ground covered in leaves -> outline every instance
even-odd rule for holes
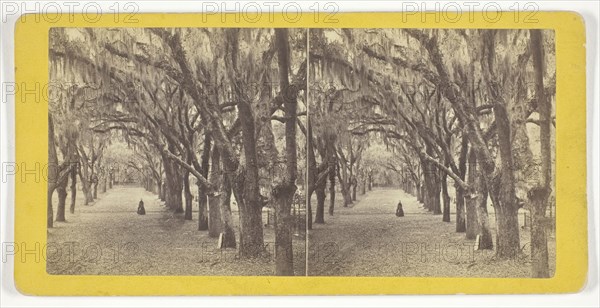
[[[334,215],[330,216],[326,213],[325,224],[314,224],[308,240],[309,254],[308,275],[331,276],[393,276],[416,277],[531,277],[531,270],[529,238],[529,228],[520,228],[522,254],[513,260],[496,260],[493,250],[475,250],[475,241],[466,240],[464,233],[455,233],[455,214],[453,213],[451,223],[442,222],[442,216],[432,214],[423,208],[416,198],[401,191],[381,189],[369,192],[351,206],[345,208],[341,206],[341,195],[336,197],[337,204]],[[555,266],[555,247],[554,232],[549,239],[550,268],[553,273]],[[402,200],[405,217],[395,217],[397,200]],[[493,209],[490,205],[490,225],[495,228]],[[519,213],[520,225],[523,226],[523,213]],[[495,243],[495,229],[491,229],[494,236]]]
[[[67,214],[67,222],[56,222],[53,228],[48,229],[47,270],[50,274],[85,275],[187,275],[191,276],[206,275],[240,276],[251,275],[274,275],[274,232],[272,226],[265,227],[264,232],[266,251],[264,257],[248,260],[239,259],[237,249],[217,249],[217,239],[208,237],[207,231],[197,231],[197,212],[194,212],[194,221],[184,220],[182,214],[174,214],[161,204],[156,195],[149,193],[142,188],[119,186],[99,195],[99,199],[90,205],[83,206],[79,195],[75,214]],[[294,236],[295,275],[305,275],[305,240],[303,236]],[[144,199],[146,215],[137,215],[136,210],[140,199]],[[234,222],[239,223],[237,213],[234,208]],[[239,228],[236,235],[239,241]]]

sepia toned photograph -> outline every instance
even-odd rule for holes
[[[48,240],[47,273],[57,275],[165,275],[214,276],[305,275],[306,255],[306,102],[307,33],[306,29],[162,28],[51,28],[49,35],[49,71],[48,156],[50,169],[48,188]]]
[[[554,31],[543,30],[410,29],[310,29],[309,65],[308,196],[308,275],[314,276],[479,277],[523,277],[548,278],[554,275],[556,262],[555,227],[555,66]]]
[[[48,154],[49,168],[46,272],[57,275],[294,276],[338,276],[550,278],[554,276],[556,260],[555,225],[555,88],[556,76],[554,32],[550,30],[440,29],[403,29],[133,28],[52,28],[49,34],[49,73]]]

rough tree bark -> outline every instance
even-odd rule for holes
[[[165,168],[166,177],[165,178],[165,201],[165,205],[169,208],[177,213],[183,213],[182,198],[182,177],[178,166],[167,156],[162,153],[163,157],[163,161]]]
[[[199,203],[198,220],[198,230],[201,231],[208,230],[210,225],[209,220],[209,215],[207,215],[207,201],[206,188],[198,181],[198,199]],[[207,132],[204,137],[204,141],[203,150],[201,158],[201,168],[200,172],[206,179],[209,174],[210,165],[211,147],[212,147],[210,134]],[[213,164],[213,169],[215,166],[220,169],[220,161],[215,165]],[[218,152],[215,146],[214,149]],[[220,159],[220,155],[218,154]]]
[[[58,196],[58,202],[56,216],[56,221],[58,221],[62,222],[66,221],[65,215],[65,211],[67,194],[67,190],[66,190],[68,182],[68,177],[64,177],[66,178],[60,182],[57,186],[56,189]]]
[[[478,245],[478,250],[489,250],[493,249],[493,240],[489,225],[489,221],[487,207],[488,194],[483,176],[479,175],[477,181],[475,189],[481,192],[477,194],[478,198],[479,198],[477,208],[477,215],[479,223],[479,231],[480,239]]]
[[[230,183],[227,178],[223,178],[221,190],[220,209],[221,213],[222,225],[223,239],[221,248],[236,248],[236,241],[234,228],[233,221],[230,204],[232,191]]]
[[[77,186],[77,175],[78,171],[77,171],[79,163],[75,162],[70,173],[70,190],[71,194],[70,203],[70,212],[71,214],[75,213],[76,202]]]
[[[540,128],[540,138],[541,170],[539,186],[532,189],[527,195],[532,203],[531,208],[532,214],[531,241],[532,276],[536,278],[546,278],[550,277],[548,249],[546,227],[547,220],[546,215],[546,210],[551,190],[552,169],[551,144],[551,114],[552,108],[544,87],[543,79],[545,72],[545,58],[543,44],[543,34],[541,30],[530,30],[532,55],[535,74],[536,94],[538,104],[538,108]]]
[[[348,205],[353,204],[350,189],[349,179],[345,160],[341,159],[340,164],[336,169],[336,173],[339,181],[339,184],[342,196],[344,201],[343,206],[344,207],[348,207]],[[340,168],[342,172],[340,173]]]
[[[479,224],[477,216],[477,210],[479,197],[476,195],[480,192],[472,188],[465,197],[466,201],[466,238],[470,240],[474,240],[479,232]],[[476,154],[474,150],[469,150],[468,163],[467,180],[470,187],[474,187],[478,181],[479,174],[477,171],[477,159]]]
[[[192,195],[190,187],[189,172],[184,170],[183,173],[183,185],[185,201],[185,210],[184,219],[187,220],[192,220],[193,195]]]
[[[242,159],[238,161],[225,133],[222,128],[221,123],[217,123],[219,117],[215,116],[212,121],[214,128],[212,132],[222,157],[224,170],[232,185],[232,189],[238,205],[240,217],[240,230],[239,253],[241,258],[250,258],[259,257],[264,251],[264,241],[262,219],[262,212],[263,202],[259,187],[259,179],[255,121],[251,106],[238,82],[234,82],[233,93],[233,99],[237,101],[238,117],[240,125],[242,150]],[[229,68],[229,77],[235,81],[241,75],[238,71],[239,35],[239,29],[226,29],[228,56],[225,60],[226,64]],[[189,71],[183,75],[190,76]],[[215,112],[210,108],[208,112]],[[184,55],[180,57],[185,61]],[[177,52],[184,53],[181,49]],[[195,95],[198,99],[200,95]]]
[[[296,139],[297,103],[296,98],[290,95],[289,74],[290,60],[288,34],[288,29],[275,29],[279,72],[279,79],[280,87],[285,95],[284,107],[286,119],[285,124],[285,145],[286,171],[282,181],[273,188],[271,193],[275,202],[275,251],[276,275],[281,276],[294,276],[293,261],[292,229],[294,217],[291,214],[291,208],[293,204],[294,196],[297,188],[295,184],[297,176],[297,152]]]
[[[448,192],[447,179],[447,174],[443,174],[441,178],[442,191],[443,203],[443,217],[442,221],[445,222],[450,222],[450,197]]]
[[[465,205],[464,190],[458,183],[455,183],[456,201],[456,232],[461,233],[466,231]],[[468,138],[463,133],[461,144],[461,148],[459,156],[458,166],[459,172],[458,176],[464,181],[465,179],[467,167],[468,143]]]
[[[510,125],[504,104],[495,104],[494,110],[497,126],[499,151],[501,160],[500,175],[499,179],[495,179],[490,181],[492,185],[487,184],[488,191],[492,198],[496,212],[497,236],[497,256],[503,259],[515,258],[520,253],[520,243],[518,217],[518,204],[516,198],[515,192],[510,131]]]
[[[89,178],[88,169],[85,165],[85,163],[84,162],[79,170],[79,175],[81,183],[83,194],[84,192],[84,205],[89,205],[90,202],[93,202],[93,196],[91,190],[90,184],[88,180]],[[85,156],[81,158],[85,159]]]
[[[223,178],[222,171],[220,167],[220,155],[218,150],[215,146],[212,150],[211,158],[212,166],[210,173],[210,181],[213,186],[217,187],[221,190],[219,195],[212,193],[208,196],[209,217],[208,220],[208,233],[209,237],[218,237],[222,231],[222,225],[221,208],[220,210],[222,194],[225,193],[222,188],[223,184]]]
[[[335,189],[336,179],[335,181],[336,175],[337,164],[334,151],[333,144],[328,144],[327,148],[329,176],[329,188],[330,202],[328,211],[330,216],[334,215],[335,200],[335,196],[336,192]]]
[[[317,183],[317,178],[319,174],[316,161],[314,145],[313,144],[313,138],[312,127],[310,119],[307,119],[307,165],[308,163],[307,172],[308,191],[307,196],[307,230],[312,230],[313,219],[312,202],[312,196],[315,191],[320,183]]]

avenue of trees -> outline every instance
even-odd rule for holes
[[[48,142],[49,175],[48,190],[48,227],[76,212],[76,195],[81,192],[84,205],[93,204],[99,193],[109,191],[117,181],[135,181],[158,196],[181,219],[197,221],[197,230],[220,240],[221,248],[236,248],[243,259],[265,256],[263,208],[268,206],[274,214],[276,275],[294,275],[294,262],[292,244],[294,228],[316,228],[336,212],[335,205],[349,206],[377,184],[395,184],[418,199],[431,213],[440,215],[440,223],[450,223],[469,240],[479,239],[478,249],[494,249],[498,259],[514,259],[523,253],[518,214],[522,207],[532,216],[530,252],[533,277],[550,277],[547,231],[554,221],[546,214],[554,203],[555,56],[553,31],[541,30],[413,29],[332,29],[138,28],[51,28],[50,35]],[[307,218],[299,217],[294,207],[306,203]],[[494,217],[487,212],[493,206]]]
[[[214,238],[221,237],[221,248],[237,248],[241,258],[260,258],[265,252],[262,215],[263,207],[273,208],[275,224],[275,274],[292,276],[294,262],[292,248],[293,229],[299,219],[292,212],[293,205],[301,199],[305,173],[307,121],[306,116],[306,29],[280,29],[85,28],[79,29],[53,28],[50,32],[49,162],[52,166],[48,188],[48,228],[56,221],[65,221],[68,194],[70,212],[74,213],[77,185],[81,187],[87,205],[97,198],[97,190],[105,191],[114,185],[117,168],[135,170],[137,179],[147,190],[155,192],[168,208],[187,220],[198,220],[198,230]],[[231,208],[233,199],[238,206],[239,225]],[[58,195],[58,205],[52,205],[54,192]],[[199,207],[197,218],[192,215],[193,206]]]
[[[344,207],[356,200],[356,191],[361,194],[371,189],[374,176],[383,172],[395,173],[403,190],[413,194],[434,214],[440,214],[443,222],[455,222],[457,232],[464,232],[468,240],[479,238],[478,249],[494,249],[498,259],[514,258],[522,254],[518,210],[523,207],[531,213],[531,251],[532,277],[550,277],[546,231],[552,222],[547,216],[547,209],[551,206],[554,181],[554,102],[555,96],[554,35],[552,31],[539,30],[353,29],[310,29],[309,76],[310,120],[308,130],[308,196],[316,195],[317,204],[308,203],[309,229],[326,222],[325,211],[334,216],[335,190],[341,191]],[[495,214],[495,239],[488,215],[488,202],[493,207]],[[455,217],[451,217],[451,207],[456,209]]]

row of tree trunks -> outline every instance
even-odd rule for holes
[[[517,201],[515,195],[513,169],[511,153],[510,126],[506,112],[504,98],[500,95],[505,92],[500,89],[495,74],[497,70],[495,66],[495,31],[486,31],[483,35],[483,48],[471,48],[482,52],[481,62],[482,74],[488,86],[488,92],[493,103],[493,112],[495,119],[500,161],[500,166],[496,163],[486,142],[476,114],[473,110],[460,90],[454,86],[450,73],[445,65],[443,56],[436,36],[431,37],[419,31],[408,30],[408,34],[420,42],[422,46],[428,50],[428,55],[437,73],[437,78],[426,77],[432,82],[436,83],[441,93],[450,103],[458,120],[463,127],[471,145],[478,157],[478,162],[484,175],[489,194],[493,204],[496,209],[498,248],[496,252],[498,257],[504,259],[516,257],[520,249],[517,213]],[[479,58],[477,53],[473,55],[475,59]]]

